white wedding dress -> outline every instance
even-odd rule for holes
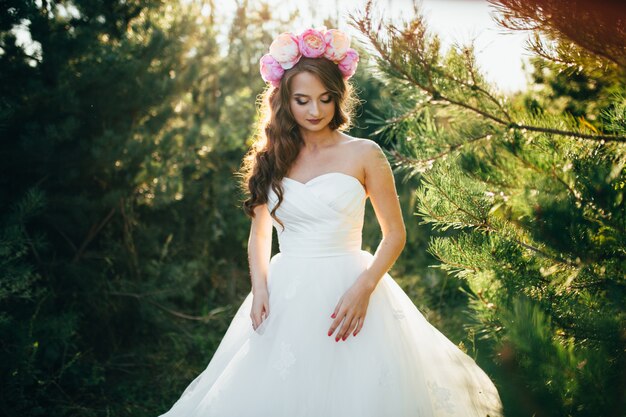
[[[389,275],[385,274],[372,293],[361,331],[355,337],[351,333],[346,340],[334,341],[341,324],[332,336],[328,336],[332,314],[339,299],[372,260],[374,255],[361,249],[366,193],[358,178],[343,173],[331,172],[316,177],[304,184],[287,177],[283,178],[284,199],[276,213],[285,225],[285,230],[273,219],[278,234],[280,251],[271,258],[267,280],[269,296],[269,315],[257,330],[253,329],[250,316],[252,292],[244,299],[206,369],[189,385],[175,404],[163,417],[362,417],[501,416],[502,408],[498,392],[491,381],[475,362],[426,321],[407,295]],[[277,202],[277,195],[270,189],[268,206],[271,211]]]

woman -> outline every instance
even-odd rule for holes
[[[166,416],[266,417],[341,417],[490,416],[501,415],[501,404],[496,388],[476,363],[427,322],[400,287],[387,273],[405,246],[405,229],[391,169],[379,146],[371,140],[353,138],[342,132],[348,127],[355,98],[348,80],[356,69],[358,54],[349,47],[350,38],[340,30],[308,29],[300,34],[282,33],[260,61],[262,78],[273,85],[265,92],[263,116],[257,140],[243,163],[244,188],[250,196],[244,203],[245,212],[252,218],[248,248],[252,289],[237,312],[207,368],[192,382]],[[374,255],[361,249],[365,201],[369,196],[384,235]],[[276,227],[280,252],[271,257],[272,227]]]

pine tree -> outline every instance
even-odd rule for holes
[[[626,96],[623,84],[615,83],[608,105],[601,106],[594,125],[565,111],[551,112],[538,106],[526,106],[499,93],[478,71],[472,46],[454,47],[443,54],[438,38],[428,32],[426,22],[419,12],[399,26],[372,17],[372,4],[369,0],[362,15],[352,17],[352,24],[367,38],[377,58],[379,74],[396,100],[386,111],[383,129],[395,146],[389,153],[399,172],[420,177],[421,184],[416,193],[421,223],[430,224],[442,234],[432,238],[428,249],[441,263],[437,266],[466,281],[473,319],[467,329],[478,338],[479,362],[493,374],[504,400],[507,415],[568,416],[618,416],[624,408],[626,364],[626,214],[623,207],[626,184]],[[604,84],[626,72],[624,49],[605,48],[615,59],[609,60],[589,47],[589,35],[581,45],[558,25],[550,25],[551,31],[561,36],[554,40],[563,67],[574,62],[584,70],[585,76]],[[596,68],[613,68],[606,79]]]
[[[244,239],[235,235],[224,239],[225,231],[241,229],[245,217],[228,216],[238,201],[224,197],[244,144],[247,122],[227,136],[217,131],[215,120],[208,116],[222,108],[225,101],[237,109],[239,100],[249,102],[252,92],[222,98],[200,74],[242,83],[231,74],[225,74],[215,32],[214,7],[203,15],[200,2],[78,0],[70,2],[6,2],[0,13],[0,153],[3,157],[0,179],[0,242],[2,274],[0,278],[1,415],[153,415],[163,409],[206,361],[206,353],[216,345],[228,320],[229,300],[238,300],[228,282],[248,282],[242,262],[228,262],[243,251]],[[25,45],[16,35],[17,26],[33,40]],[[208,105],[203,97],[217,99]]]

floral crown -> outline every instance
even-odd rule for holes
[[[303,56],[313,58],[325,57],[337,64],[346,81],[355,73],[359,57],[357,52],[350,47],[350,36],[337,29],[328,30],[323,26],[315,29],[307,29],[297,35],[291,32],[283,32],[270,44],[269,53],[260,58],[260,72],[264,81],[271,83],[274,87],[278,87],[285,70],[292,68]]]

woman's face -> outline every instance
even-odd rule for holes
[[[306,71],[297,74],[291,80],[291,86],[290,109],[298,125],[302,128],[311,131],[321,131],[325,129],[333,118],[335,113],[335,104],[330,94],[316,75]]]

